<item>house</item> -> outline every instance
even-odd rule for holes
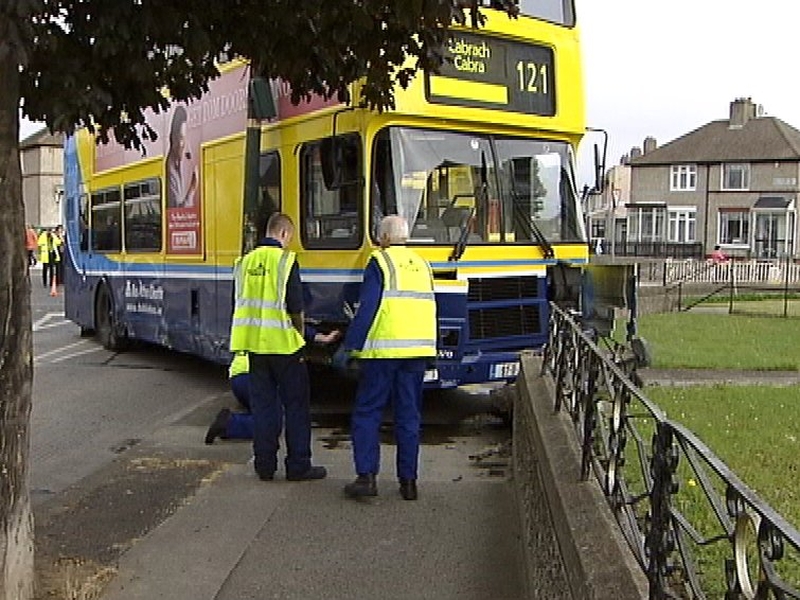
[[[763,115],[750,98],[739,98],[731,102],[729,118],[710,122],[661,147],[646,147],[642,155],[630,159],[630,198],[627,204],[627,237],[617,250],[618,255],[654,256],[679,258],[708,256],[717,244],[729,255],[746,258],[767,259],[796,255],[798,235],[797,209],[800,177],[800,131],[777,118]]]
[[[53,227],[63,222],[61,204],[63,193],[63,134],[50,134],[46,128],[42,130],[29,136],[20,142],[19,149],[22,177],[23,198],[25,207],[25,221],[35,226]]]
[[[596,252],[598,247],[606,254],[614,255],[617,246],[625,248],[624,243],[627,237],[626,207],[630,197],[630,178],[631,172],[628,155],[622,157],[620,163],[608,169],[605,176],[602,193],[590,193],[586,198],[584,210],[586,216],[590,242],[590,249]],[[641,151],[637,149],[633,149],[634,154]]]

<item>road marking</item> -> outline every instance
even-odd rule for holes
[[[34,332],[59,326],[71,323],[71,321],[66,320],[63,312],[58,313],[47,313],[41,318],[36,321],[32,324],[32,330]],[[51,321],[58,318],[62,320],[54,323],[48,323]]]
[[[35,357],[34,362],[39,361],[55,354],[58,354],[76,347],[90,343],[90,340],[81,340],[71,344],[61,347],[56,348],[47,352],[45,352]]]
[[[54,359],[49,362],[52,364],[62,362],[69,359],[88,354],[104,350],[103,346],[98,346],[100,347],[91,348],[84,350],[71,353]]]

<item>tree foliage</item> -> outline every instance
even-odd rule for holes
[[[442,63],[442,47],[452,23],[480,25],[482,17],[478,9],[479,0],[248,0],[115,0],[20,0],[34,8],[22,72],[22,111],[30,120],[45,121],[51,130],[68,131],[83,125],[96,126],[102,138],[110,128],[121,142],[138,146],[140,137],[151,138],[155,133],[145,124],[143,108],[166,109],[166,101],[160,91],[166,85],[176,101],[198,97],[217,74],[216,59],[224,55],[249,58],[262,76],[279,77],[291,84],[295,101],[312,93],[348,100],[348,84],[363,78],[361,103],[380,110],[394,106],[393,87],[396,83],[405,87],[418,69],[436,70]],[[511,0],[492,3],[515,15],[516,7]]]

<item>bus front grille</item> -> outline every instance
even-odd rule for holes
[[[537,298],[538,292],[539,278],[534,276],[514,276],[510,277],[486,278],[469,279],[468,302],[484,302],[504,300],[517,300],[527,298]]]
[[[469,313],[470,340],[475,340],[524,335],[533,335],[541,333],[539,304],[526,304],[522,305],[488,308],[470,308]]]

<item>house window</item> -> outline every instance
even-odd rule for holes
[[[628,217],[628,235],[630,241],[645,242],[660,242],[664,241],[665,235],[666,206],[651,206],[643,207],[630,207]]]
[[[605,238],[605,219],[591,219],[591,239],[601,238]]]
[[[670,191],[692,191],[696,190],[697,171],[696,165],[673,165],[671,168]]]
[[[718,243],[722,245],[745,245],[749,244],[749,230],[750,216],[749,211],[733,209],[733,210],[720,209],[719,216],[719,228]]]
[[[742,163],[723,164],[722,190],[745,190],[749,189],[749,164]]]
[[[668,208],[668,241],[679,243],[690,243],[696,241],[696,207]]]

